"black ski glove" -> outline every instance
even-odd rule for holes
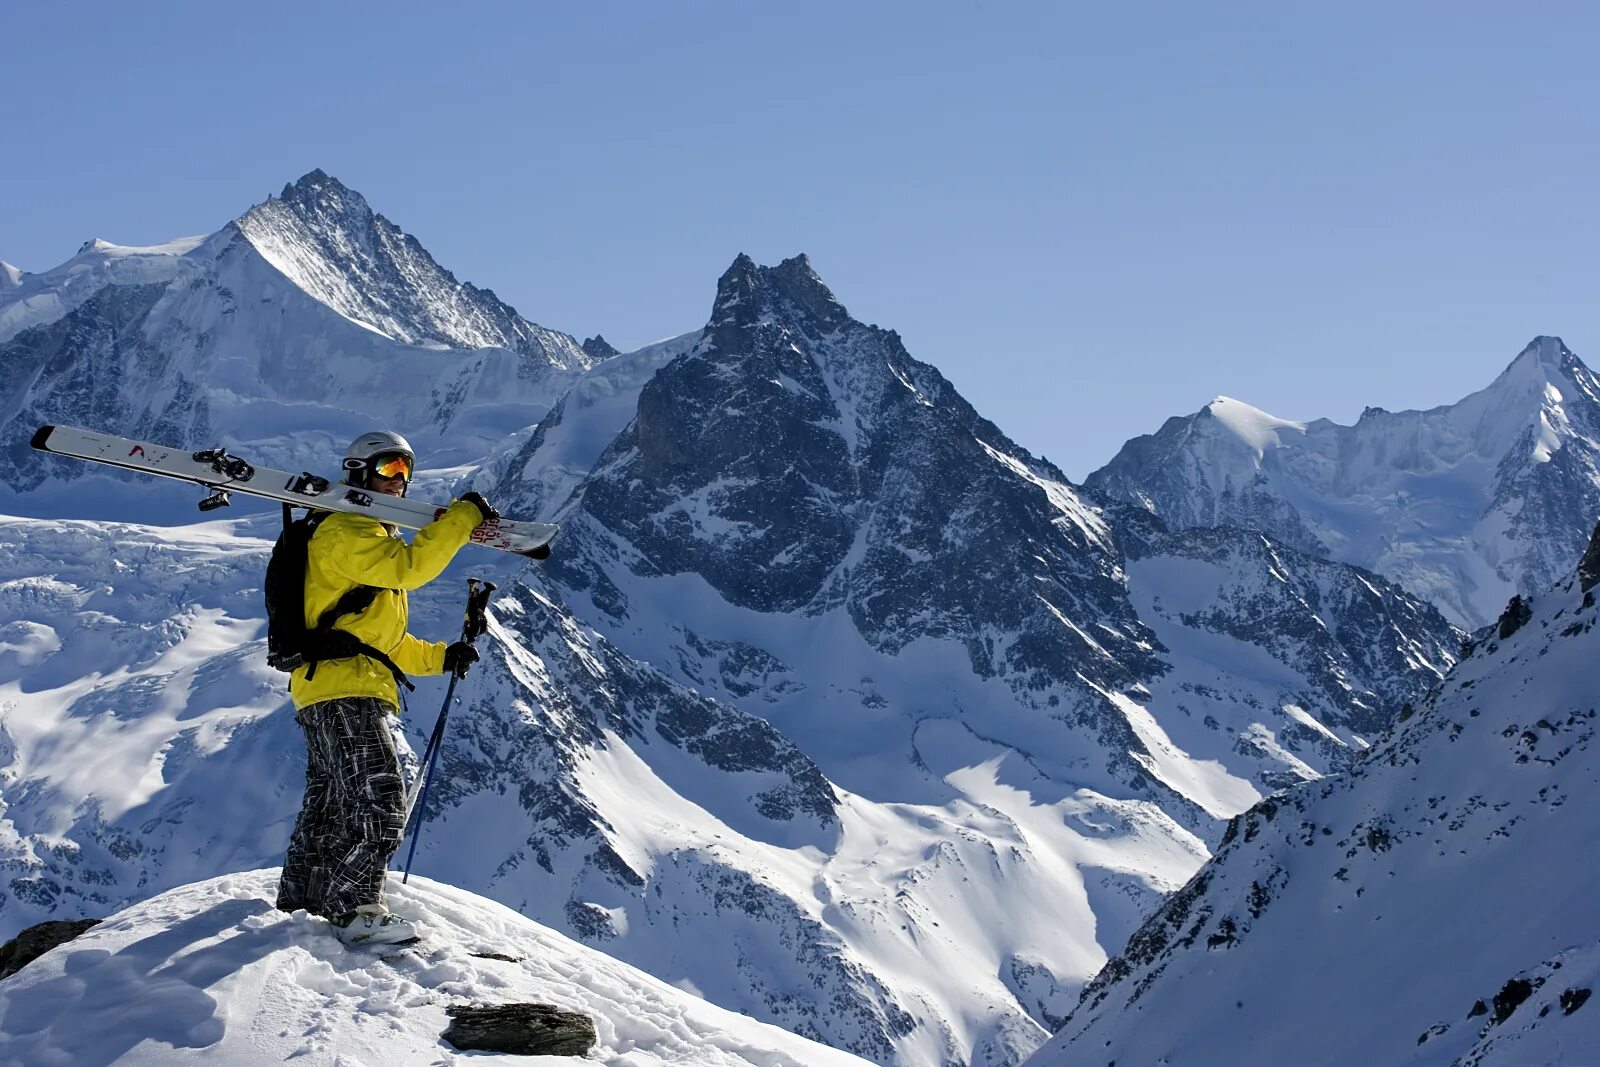
[[[480,521],[485,522],[498,519],[502,516],[478,491],[468,491],[460,499],[471,503],[478,508],[482,517]]]
[[[444,657],[444,670],[446,674],[452,674],[459,678],[465,677],[469,667],[480,659],[479,654],[473,645],[464,641],[457,641],[447,647]]]

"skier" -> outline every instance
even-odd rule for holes
[[[479,524],[499,515],[478,492],[468,492],[406,544],[394,528],[368,516],[337,512],[321,520],[307,546],[304,613],[308,629],[337,617],[337,627],[354,635],[365,646],[361,655],[304,664],[291,674],[290,692],[308,749],[306,793],[283,866],[276,907],[286,911],[301,909],[328,918],[345,943],[397,943],[417,937],[412,921],[389,912],[382,899],[385,872],[404,832],[406,789],[387,717],[400,713],[402,672],[420,675],[463,674],[479,655],[469,642],[427,642],[408,634],[408,592],[438,577]],[[351,445],[344,460],[345,482],[359,491],[404,497],[413,471],[415,454],[402,435],[384,430],[361,435]],[[377,588],[366,607],[342,611],[341,599],[363,587]]]

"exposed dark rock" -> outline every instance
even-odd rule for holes
[[[598,362],[618,355],[619,351],[600,335],[595,336],[584,340],[581,346],[584,352]]]
[[[1564,1014],[1570,1015],[1584,1005],[1590,998],[1592,990],[1588,988],[1575,988],[1567,990],[1560,994],[1559,1001]]]
[[[597,1039],[593,1021],[583,1014],[563,1011],[552,1005],[533,1003],[513,1003],[497,1005],[472,1005],[451,1007],[446,1010],[452,1021],[442,1036],[444,1040],[459,1049],[488,1051],[515,1055],[584,1056],[596,1045]]]
[[[1534,990],[1533,984],[1528,979],[1510,979],[1495,996],[1493,1000],[1493,1019],[1496,1024],[1503,1022],[1514,1012],[1517,1007],[1531,996]]]
[[[1498,620],[1498,634],[1501,640],[1507,639],[1529,621],[1532,616],[1531,609],[1520,595],[1514,595]]]
[[[9,977],[43,954],[60,945],[69,942],[99,923],[101,919],[81,919],[68,921],[56,920],[43,922],[23,930],[13,939],[0,947],[0,980]]]
[[[1467,1018],[1473,1018],[1481,1016],[1487,1013],[1489,1009],[1486,1003],[1480,999],[1475,1002],[1468,1014]]]
[[[1600,523],[1597,524],[1579,564],[1578,571],[1582,590],[1587,594],[1596,584],[1600,584]]]

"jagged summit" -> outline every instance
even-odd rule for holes
[[[583,341],[581,347],[592,358],[597,362],[604,361],[620,354],[619,350],[612,345],[601,334],[597,334]]]
[[[315,168],[295,181],[286,183],[280,197],[285,200],[300,199],[310,199],[326,192],[331,192],[334,196],[352,197],[365,205],[365,200],[360,195],[319,168]]]
[[[770,319],[777,303],[788,303],[816,320],[817,325],[825,328],[839,325],[849,320],[848,312],[813,269],[804,253],[783,261],[776,267],[760,267],[748,255],[741,253],[719,280],[709,330],[730,327],[742,329],[761,324],[764,317]]]

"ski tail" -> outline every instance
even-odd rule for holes
[[[56,429],[55,425],[43,425],[35,433],[31,441],[31,448],[42,451],[49,451],[48,440]]]

